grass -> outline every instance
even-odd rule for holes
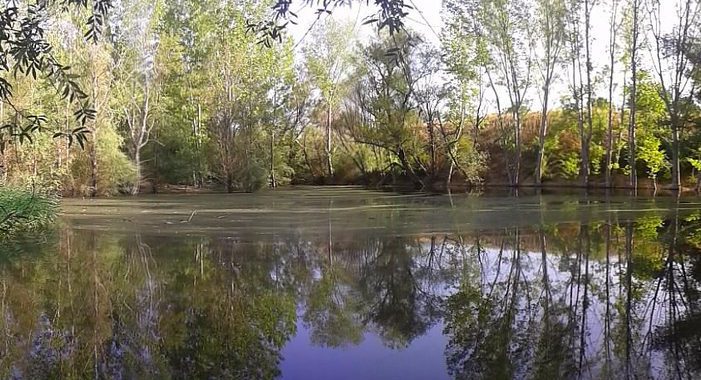
[[[47,227],[55,221],[58,210],[58,200],[55,196],[38,193],[32,190],[0,187],[0,240],[15,235],[37,231]]]

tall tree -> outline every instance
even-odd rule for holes
[[[442,43],[444,51],[444,61],[449,81],[448,107],[447,120],[441,120],[441,133],[445,141],[447,154],[451,161],[446,181],[449,186],[455,167],[459,170],[465,178],[470,178],[469,174],[460,163],[460,158],[463,153],[459,149],[461,140],[466,127],[471,127],[472,145],[472,152],[478,151],[478,142],[480,130],[486,118],[487,108],[485,98],[485,93],[488,88],[485,83],[486,70],[491,63],[487,43],[478,20],[474,16],[475,9],[465,7],[462,1],[456,0],[444,1],[445,25],[442,37]],[[452,134],[444,128],[445,124],[450,124],[453,128]]]
[[[416,58],[417,62],[415,64],[423,67],[426,73],[422,79],[417,82],[417,87],[414,94],[421,117],[426,127],[426,131],[428,138],[427,144],[429,156],[428,175],[433,178],[437,175],[438,167],[439,141],[439,133],[438,128],[441,117],[441,112],[447,97],[448,87],[440,80],[443,73],[442,61],[438,49],[430,47],[421,51]]]
[[[531,73],[534,62],[534,56],[533,31],[531,27],[531,14],[527,3],[521,0],[486,0],[479,3],[473,13],[478,16],[484,35],[487,39],[491,56],[499,81],[503,84],[508,95],[510,105],[508,110],[513,131],[513,139],[510,144],[511,155],[507,170],[511,186],[520,186],[522,139],[521,134],[524,109],[527,93],[530,86],[532,77]]]
[[[113,38],[115,49],[115,61],[117,99],[121,104],[116,106],[122,110],[123,132],[127,140],[128,151],[134,163],[136,172],[131,192],[134,196],[139,193],[143,179],[143,149],[149,144],[156,121],[155,111],[158,106],[161,83],[160,73],[162,64],[156,60],[162,57],[157,54],[159,44],[158,27],[160,20],[162,4],[158,1],[129,0],[119,3],[125,8],[115,13],[116,19],[113,23]]]
[[[629,100],[630,114],[628,128],[628,161],[630,173],[629,176],[629,186],[635,190],[637,186],[636,155],[636,126],[637,100],[638,66],[640,42],[640,32],[642,0],[630,0],[631,24],[629,34],[629,44],[628,49],[630,57],[631,81],[630,95]]]
[[[588,186],[591,172],[591,146],[593,135],[593,119],[592,115],[593,101],[592,74],[593,70],[591,56],[591,15],[596,0],[573,0],[571,4],[569,21],[570,27],[569,35],[571,52],[572,90],[577,119],[580,141],[580,176],[583,186]]]
[[[607,188],[613,186],[612,178],[613,156],[613,135],[614,113],[615,108],[613,99],[614,93],[614,78],[616,58],[617,39],[620,26],[618,17],[619,13],[620,0],[611,0],[611,7],[609,11],[609,56],[608,79],[608,116],[605,149],[606,149],[605,158],[605,185]]]
[[[593,135],[593,117],[592,113],[593,103],[593,88],[592,79],[593,65],[591,51],[591,44],[592,40],[591,33],[592,23],[591,18],[594,7],[597,0],[584,0],[584,35],[586,82],[586,116],[587,128],[586,137],[581,140],[585,143],[582,149],[583,155],[582,160],[584,164],[582,169],[583,179],[583,186],[589,186],[589,175],[591,174],[590,161],[590,148]]]
[[[542,173],[544,164],[545,148],[545,143],[548,127],[548,118],[551,87],[556,76],[556,69],[562,58],[561,53],[565,40],[566,2],[562,0],[537,0],[537,10],[538,30],[541,37],[539,41],[542,54],[539,60],[539,64],[542,77],[542,89],[541,98],[542,106],[540,118],[539,137],[539,144],[535,172],[535,185],[540,185],[542,181]]]
[[[660,85],[660,95],[664,101],[668,116],[668,121],[671,132],[672,184],[672,189],[680,189],[682,184],[680,170],[680,133],[688,119],[691,108],[693,92],[692,88],[691,67],[693,63],[685,53],[694,42],[701,38],[701,1],[695,0],[680,0],[664,1],[664,5],[660,0],[651,0],[649,11],[650,31],[652,35],[652,58]],[[665,6],[670,11],[672,6],[676,9],[676,17],[671,29],[666,29],[669,24],[668,19],[662,13]]]
[[[328,18],[325,23],[316,29],[311,42],[305,47],[304,52],[307,68],[311,79],[319,90],[325,107],[325,123],[326,143],[325,150],[327,175],[329,179],[333,179],[332,146],[332,112],[338,108],[347,88],[344,83],[350,73],[352,59],[354,52],[354,43],[348,39],[353,33],[353,25],[340,23]]]
[[[415,96],[417,85],[428,72],[425,67],[416,64],[415,58],[420,48],[416,37],[406,33],[402,33],[372,44],[363,51],[361,66],[357,67],[359,79],[355,89],[356,100],[368,124],[358,125],[350,132],[358,143],[374,146],[388,153],[393,158],[389,167],[397,167],[417,186],[423,187],[425,185],[417,169],[425,172],[425,168],[418,155],[422,150],[418,147],[421,143],[416,129],[419,125],[418,111]],[[392,46],[399,46],[391,53],[387,53]]]

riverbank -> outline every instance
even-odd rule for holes
[[[611,187],[607,187],[603,182],[595,182],[586,187],[576,181],[547,181],[539,185],[532,183],[523,183],[518,186],[514,186],[507,183],[485,183],[476,185],[454,182],[447,188],[445,182],[437,181],[422,189],[408,181],[398,181],[392,184],[371,184],[355,182],[320,184],[313,184],[301,183],[292,185],[280,186],[280,188],[312,187],[321,188],[329,188],[348,187],[360,189],[388,191],[395,191],[403,193],[419,192],[445,194],[476,193],[484,192],[511,193],[517,192],[530,194],[542,192],[548,194],[577,193],[604,194],[608,193],[619,194],[629,194],[635,190],[626,184],[619,181]],[[200,187],[188,185],[174,185],[166,184],[155,189],[150,186],[143,187],[141,193],[145,195],[154,194],[195,194],[222,193],[227,192],[223,185],[213,184]],[[672,189],[670,184],[658,184],[657,190],[650,181],[641,180],[635,194],[642,196],[661,196],[694,195],[698,194],[695,187],[687,183],[681,190]]]

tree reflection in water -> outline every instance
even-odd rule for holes
[[[388,230],[355,236],[350,232],[312,236],[290,233],[267,238],[252,234],[236,238],[120,235],[84,230],[60,229],[50,242],[18,249],[37,254],[3,254],[0,264],[0,378],[72,378],[95,377],[122,378],[274,378],[280,375],[281,350],[302,326],[309,331],[312,344],[329,349],[361,345],[366,334],[377,334],[389,349],[403,349],[435,327],[443,329],[448,373],[455,378],[698,378],[701,374],[701,217],[672,215],[668,220],[648,216],[632,222],[609,219],[600,222],[551,225],[452,234],[426,235],[403,229],[398,222]]]

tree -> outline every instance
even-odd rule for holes
[[[480,130],[486,118],[487,109],[485,99],[486,86],[485,79],[490,61],[489,53],[487,49],[487,42],[481,31],[481,26],[471,13],[471,9],[464,7],[461,1],[445,1],[444,10],[447,17],[442,38],[442,42],[444,53],[444,63],[449,80],[447,105],[448,110],[444,120],[440,120],[440,130],[446,146],[447,154],[451,161],[446,182],[449,186],[456,166],[466,179],[471,177],[460,161],[462,152],[458,149],[465,130],[471,122],[472,152],[478,151],[478,141]],[[444,128],[446,124],[450,124],[453,128],[452,134]]]
[[[62,99],[67,99],[71,105],[76,106],[75,119],[81,126],[64,131],[58,131],[53,136],[67,138],[71,145],[75,140],[82,146],[86,142],[88,130],[81,127],[96,114],[87,103],[88,95],[78,84],[76,75],[69,66],[62,64],[54,54],[53,48],[47,40],[46,26],[51,18],[64,12],[68,9],[84,9],[88,10],[86,39],[97,42],[102,33],[113,0],[67,0],[63,1],[50,0],[34,2],[12,2],[5,5],[0,13],[0,85],[0,99],[12,106],[13,84],[7,79],[12,75],[16,77],[19,73],[36,79],[42,75],[56,90]],[[8,134],[12,136],[26,136],[41,129],[41,124],[47,119],[42,115],[33,115],[17,112],[13,122],[3,126],[1,134]]]
[[[620,0],[612,0],[609,15],[609,49],[608,86],[608,114],[606,140],[605,176],[605,185],[607,188],[612,186],[613,150],[613,134],[614,112],[613,94],[614,88],[614,78],[616,58],[617,39],[618,33],[620,27],[618,19]]]
[[[354,52],[353,42],[348,40],[348,36],[353,34],[353,26],[349,24],[340,24],[332,19],[327,19],[326,23],[316,29],[311,43],[305,47],[304,52],[307,69],[311,79],[320,92],[325,108],[326,152],[326,163],[327,175],[330,181],[333,177],[332,150],[332,110],[336,110],[345,96],[344,92],[347,92],[347,86],[344,82],[350,73],[352,59]]]
[[[415,96],[417,85],[430,71],[418,65],[415,59],[421,47],[416,37],[405,32],[369,45],[362,53],[362,64],[358,69],[358,83],[355,89],[356,100],[368,123],[364,125],[356,125],[350,132],[356,142],[377,147],[389,153],[393,159],[390,166],[397,167],[417,186],[423,187],[425,185],[416,168],[426,173],[421,147],[421,142],[416,129],[421,128]],[[393,46],[397,49],[388,55],[388,50]]]
[[[421,50],[415,59],[419,62],[414,63],[424,68],[425,74],[421,80],[417,81],[416,88],[414,95],[422,120],[425,125],[428,141],[427,143],[429,156],[429,163],[427,169],[429,177],[435,178],[438,170],[438,162],[439,144],[438,127],[440,123],[442,110],[449,90],[447,86],[441,82],[441,76],[443,72],[442,62],[439,50],[431,46]]]
[[[630,173],[629,178],[629,184],[633,189],[637,189],[636,154],[636,123],[637,103],[636,99],[637,93],[638,69],[638,56],[640,44],[640,26],[641,0],[631,0],[631,24],[629,34],[629,43],[628,50],[630,57],[631,78],[630,101],[629,105],[630,109],[630,114],[628,132],[628,160]]]
[[[522,121],[527,92],[531,83],[531,74],[534,48],[532,39],[531,18],[527,4],[520,0],[486,0],[479,3],[478,8],[471,11],[477,16],[481,26],[481,31],[487,40],[492,62],[499,79],[507,91],[510,104],[508,111],[511,116],[510,123],[513,129],[513,139],[508,146],[512,153],[507,165],[507,171],[512,186],[520,186],[521,156],[522,144],[521,137]],[[492,80],[492,88],[496,84]]]
[[[545,143],[548,127],[548,116],[551,86],[555,78],[557,66],[562,60],[561,51],[565,41],[565,29],[566,3],[561,0],[539,0],[537,3],[537,13],[538,27],[537,29],[542,37],[539,41],[541,45],[542,55],[539,60],[542,79],[542,93],[541,97],[542,107],[540,118],[539,137],[539,145],[536,162],[535,181],[536,185],[540,185],[542,180],[542,173],[544,164],[545,148]]]
[[[257,14],[261,18],[265,8],[263,4],[247,9],[236,7],[211,5],[205,9],[210,17],[217,19],[221,30],[209,36],[207,50],[210,55],[204,67],[209,87],[206,103],[210,117],[208,125],[213,141],[216,145],[214,165],[219,179],[230,193],[238,187],[247,191],[259,190],[271,175],[267,147],[271,140],[272,127],[275,123],[276,93],[284,71],[279,68],[280,61],[291,63],[290,44],[268,48],[258,44],[254,36],[247,32],[244,21],[247,14]]]
[[[115,45],[116,67],[118,99],[121,104],[116,106],[122,108],[123,132],[128,140],[128,150],[136,169],[135,180],[131,190],[132,196],[139,193],[143,177],[143,163],[142,150],[149,144],[156,121],[155,111],[158,106],[160,92],[162,64],[158,60],[159,41],[156,28],[159,21],[162,6],[160,2],[155,3],[133,0],[122,3],[125,7],[119,15],[112,37]]]
[[[657,179],[660,173],[670,167],[665,152],[661,149],[662,139],[668,132],[664,126],[664,122],[666,110],[664,102],[660,95],[660,84],[651,80],[650,76],[647,72],[641,71],[637,83],[636,105],[637,111],[636,159],[644,163],[647,170],[648,177],[653,180],[654,191],[657,191]]]
[[[593,104],[593,92],[591,76],[593,70],[590,49],[591,39],[590,35],[591,29],[591,16],[595,0],[574,0],[571,5],[572,13],[569,20],[570,28],[569,36],[571,49],[572,81],[572,90],[577,116],[577,122],[580,138],[580,176],[583,186],[589,186],[589,177],[591,173],[591,159],[590,155],[593,132],[592,110]],[[582,73],[582,48],[584,48],[584,61],[585,71]],[[583,12],[584,19],[583,24],[581,18]]]
[[[671,130],[672,174],[672,188],[676,190],[681,189],[680,158],[680,133],[688,119],[692,101],[693,92],[690,74],[693,63],[685,52],[696,41],[701,37],[701,29],[698,25],[701,21],[701,3],[697,0],[677,0],[673,1],[676,12],[676,19],[671,31],[665,29],[668,19],[663,20],[662,12],[663,4],[658,0],[652,0],[649,12],[650,30],[652,37],[653,50],[652,59],[660,84],[660,96],[664,101],[668,116],[668,122]],[[666,1],[664,6],[671,6],[670,2]]]
[[[209,37],[217,28],[216,19],[211,18],[207,11],[208,3],[185,0],[164,2],[165,10],[158,27],[159,39],[156,61],[162,65],[163,96],[161,102],[164,111],[155,127],[156,142],[152,146],[156,181],[161,177],[171,183],[189,183],[197,187],[202,187],[210,176],[210,163],[208,151],[211,143],[205,123],[209,117],[209,110],[204,108],[206,98],[209,93],[206,85],[209,79],[207,75],[206,65],[210,52],[209,47]]]

